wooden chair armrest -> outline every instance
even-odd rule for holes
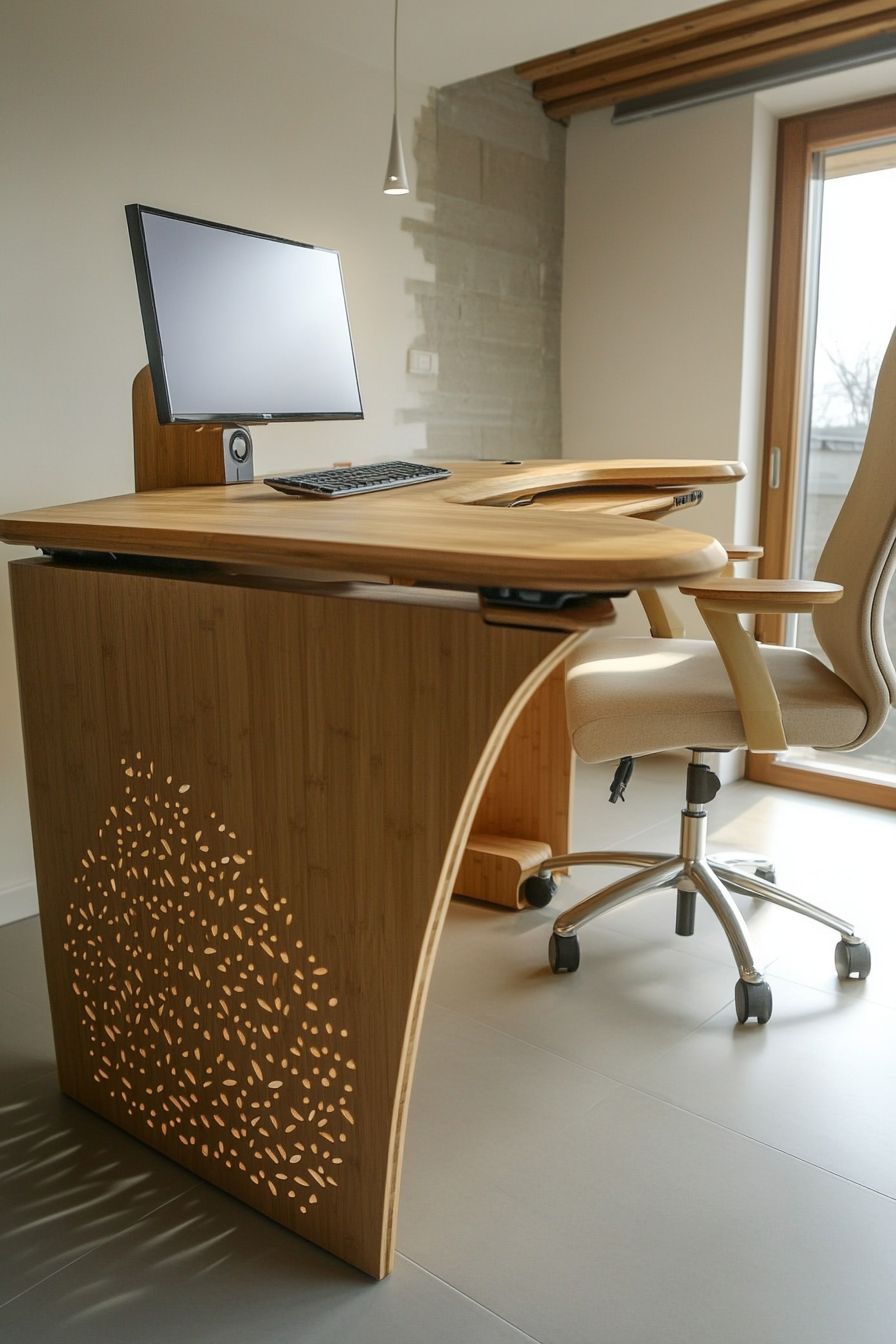
[[[682,638],[686,632],[677,614],[665,599],[661,591],[654,589],[644,589],[638,591],[639,600],[648,618],[651,636],[655,638]]]
[[[740,623],[738,609],[729,604],[711,603],[706,607],[698,597],[697,605],[720,654],[733,689],[742,720],[748,747],[752,752],[773,753],[786,750],[787,744],[778,697],[766,664],[752,634]]]
[[[696,599],[697,606],[718,648],[733,688],[742,719],[748,746],[752,752],[766,753],[784,751],[787,746],[778,698],[768,669],[753,635],[740,624],[739,615],[760,612],[811,612],[813,605],[837,602],[844,592],[840,585],[812,581],[760,579],[754,580],[718,579],[681,589]]]
[[[655,638],[682,638],[685,634],[685,628],[678,616],[659,590],[639,590],[638,595],[649,622],[651,635]],[[734,562],[760,559],[765,552],[761,546],[725,544],[728,559],[728,563],[718,578],[725,580],[734,578]],[[681,592],[690,592],[687,588]]]
[[[735,562],[757,560],[762,558],[764,551],[763,547],[748,545],[724,544],[728,557],[728,562],[717,579],[729,579],[735,577]]]
[[[806,580],[741,579],[725,577],[681,588],[682,592],[695,598],[701,611],[710,610],[747,614],[758,613],[810,613],[814,605],[837,602],[844,592],[841,585]]]
[[[743,561],[761,559],[764,554],[764,548],[757,545],[747,545],[729,544],[723,543],[728,555],[729,561]]]

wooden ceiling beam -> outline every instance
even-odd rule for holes
[[[563,119],[575,113],[737,73],[864,39],[896,32],[896,5],[886,0],[750,0],[728,0],[724,3],[518,66],[517,73],[534,81],[534,92],[552,118]]]
[[[707,34],[700,38],[639,49],[629,55],[593,60],[589,65],[535,79],[538,97],[566,96],[587,89],[649,76],[664,71],[688,70],[714,58],[723,57],[735,68],[747,67],[756,55],[767,61],[767,53],[810,49],[807,44],[829,41],[833,45],[887,31],[896,19],[896,7],[891,0],[859,0],[859,3],[840,3],[829,9],[822,27],[817,13],[780,17],[759,24]]]
[[[663,65],[651,72],[618,71],[611,76],[601,76],[576,88],[559,87],[541,93],[536,85],[535,92],[553,118],[565,118],[575,113],[646,96],[767,65],[779,60],[839,46],[849,41],[896,31],[896,6],[886,20],[864,26],[861,30],[851,29],[848,35],[813,34],[809,39],[794,39],[786,43],[770,43],[754,48],[737,60],[723,56],[692,61],[688,64]]]
[[[724,0],[719,4],[709,6],[585,44],[522,63],[515,68],[522,77],[533,80],[589,65],[595,61],[609,60],[677,44],[697,41],[707,35],[712,35],[756,21],[778,17],[782,14],[819,9],[818,0]]]

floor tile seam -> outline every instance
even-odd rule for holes
[[[652,938],[607,926],[607,931],[618,937],[640,944],[662,950],[670,951],[706,965],[718,967],[731,966],[730,958],[715,957],[691,948],[658,943]],[[836,1000],[861,1003],[866,1001],[859,999],[842,1000],[836,988],[826,988],[808,980],[777,972],[773,969],[785,953],[777,952],[770,957],[759,962],[760,969],[764,972],[770,972],[777,978],[790,984],[824,994]],[[896,1006],[869,999],[867,1005],[880,1008],[891,1013],[896,1013]],[[737,968],[732,966],[732,973],[737,975]]]
[[[12,989],[4,987],[0,992],[1,993],[8,996],[29,1007],[39,1010],[45,1010],[47,1006],[46,998],[41,1004],[32,999],[26,997]]]
[[[660,951],[669,951],[712,966],[719,967],[731,964],[732,956],[725,958],[712,956],[685,946],[681,947],[665,942],[659,943],[652,937],[618,929],[605,924],[606,931],[617,937],[630,940],[635,943],[654,948]],[[772,958],[764,964],[770,967],[776,958]],[[653,894],[664,889],[658,889],[648,894]]]
[[[459,1010],[455,1007],[433,999],[439,1008],[515,1042],[584,1071],[593,1077],[613,1084],[615,1089],[587,1110],[589,1111],[602,1104],[619,1088],[632,1088],[640,1090],[629,1078],[620,1076],[608,1070],[599,1070],[542,1045]],[[734,1002],[733,992],[731,998],[720,1008],[713,1011],[681,1036],[659,1051],[644,1067],[652,1067],[667,1055],[678,1048],[715,1018],[730,1008]]]
[[[720,1007],[694,1026],[677,1040],[671,1042],[665,1047],[644,1067],[651,1068],[702,1030],[714,1019],[726,1012],[734,1003],[734,993],[731,997]],[[783,976],[773,976],[801,989],[805,989],[822,994],[831,999],[842,1002],[851,1002],[851,1000],[842,1000],[836,991],[821,989],[817,986]],[[880,1005],[872,1001],[870,1007],[883,1007],[893,1013],[896,1009],[889,1009],[887,1005]],[[639,1086],[626,1080],[618,1080],[625,1086]],[[766,963],[766,968],[773,966],[774,962]],[[606,1077],[614,1077],[607,1073]],[[718,965],[722,963],[712,963]]]
[[[626,930],[622,930],[605,925],[606,930],[618,937],[659,950],[667,950],[714,967],[731,966],[732,958],[712,955],[686,946],[679,947],[671,944],[657,942],[654,938]],[[808,980],[800,979],[795,976],[777,973],[772,970],[786,952],[779,951],[757,963],[763,971],[773,971],[780,979],[803,988],[811,989],[834,998],[838,997],[836,989],[826,989]],[[873,1000],[868,1001],[874,1005],[896,1013],[896,1007]],[[733,973],[737,974],[737,967],[732,967]]]
[[[660,943],[651,938],[606,926],[608,931],[619,937],[626,938],[661,951],[669,951],[709,965],[720,967],[730,963],[730,958],[717,958],[685,946],[680,948],[674,944]]]
[[[646,1068],[652,1068],[669,1054],[678,1049],[715,1019],[725,1013],[734,1005],[735,999],[733,991],[731,997],[720,1007],[712,1011],[703,1019],[675,1040],[670,1041],[667,1045],[659,1049],[658,1053],[647,1063],[641,1067]],[[623,1085],[637,1088],[639,1084],[633,1083],[629,1080],[623,1080]]]
[[[26,1080],[20,1083],[9,1092],[4,1092],[0,1088],[0,1107],[13,1100],[20,1091],[32,1088],[37,1083],[43,1082],[49,1078],[58,1078],[58,1073],[55,1065],[44,1072],[32,1075]]]
[[[0,1303],[0,1311],[48,1283],[58,1275],[70,1269],[75,1265],[107,1247],[118,1238],[130,1232],[146,1219],[155,1215],[161,1210],[168,1207],[195,1189],[200,1182],[194,1182],[189,1187],[143,1213],[140,1217],[101,1240],[89,1250],[75,1256],[64,1264],[6,1300]]]
[[[499,1036],[569,1065],[588,1074],[597,1079],[615,1084],[625,1086],[624,1082],[611,1074],[600,1071],[540,1044],[536,1043],[503,1028],[494,1025],[470,1014],[462,1012],[454,1006],[442,1003],[431,996],[431,1000],[443,1011],[450,1013],[465,1021],[473,1023]]]
[[[859,998],[845,998],[835,989],[830,989],[774,971],[775,978],[798,987],[808,989],[844,1003],[852,1003],[878,1009],[896,1015],[896,1006],[879,1002],[878,1000]],[[775,962],[769,962],[767,967],[772,968]]]
[[[676,808],[665,816],[660,816],[646,825],[637,826],[637,829],[621,833],[614,830],[612,846],[608,845],[601,849],[586,850],[581,852],[615,852],[626,851],[631,852],[634,848],[633,842],[642,836],[646,836],[660,827],[675,824],[678,828],[680,821],[681,808]],[[597,867],[626,867],[630,865],[619,864],[615,865],[605,864],[603,865],[590,865]],[[569,853],[580,852],[571,849]],[[677,849],[677,839],[674,845]]]
[[[604,923],[603,927],[609,932],[619,937],[626,938],[638,943],[664,950],[669,950],[702,962],[717,966],[730,964],[731,954],[726,958],[713,956],[705,952],[701,952],[687,946],[677,946],[671,943],[658,943],[654,937],[616,928]],[[677,889],[673,887],[665,888],[659,887],[642,894],[646,896],[657,895],[667,891],[670,895]],[[763,964],[769,967],[782,955],[777,953]],[[584,896],[572,904],[578,904],[589,897]],[[601,928],[600,916],[596,916],[598,927]],[[596,888],[597,892],[603,888]],[[705,913],[712,914],[711,910]]]
[[[531,1344],[545,1344],[545,1342],[526,1332],[519,1326],[484,1303],[464,1292],[455,1285],[405,1253],[398,1252],[395,1258],[400,1259],[413,1266],[433,1281],[442,1285],[469,1303],[481,1309],[494,1319],[507,1325],[517,1333],[522,1340],[531,1341]]]
[[[0,919],[0,938],[2,938],[2,929],[11,928],[31,920],[40,920],[39,912],[36,911],[27,915],[23,915],[11,920],[4,920]],[[18,889],[14,887],[13,890]]]
[[[772,1152],[857,1189],[863,1190],[892,1204],[896,1204],[896,1196],[888,1194],[862,1181],[857,1180],[786,1149],[705,1115],[680,1103],[672,1101],[644,1085],[624,1083],[623,1087],[630,1091],[678,1112],[707,1124],[724,1133],[732,1135],[767,1151]]]
[[[733,964],[733,954],[729,952],[728,957],[714,957],[686,947],[678,948],[673,946],[673,950],[684,956],[718,967],[728,966],[733,974],[737,974],[737,966]],[[763,969],[771,967],[780,954],[776,954],[762,963]]]

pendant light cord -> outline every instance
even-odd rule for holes
[[[394,106],[394,111],[397,117],[397,56],[398,34],[398,0],[395,0],[394,17],[393,59]]]

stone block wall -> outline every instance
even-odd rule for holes
[[[560,330],[566,139],[565,128],[548,120],[531,94],[531,86],[510,71],[503,71],[433,91],[416,124],[417,198],[427,206],[426,218],[402,220],[434,271],[434,280],[407,282],[415,300],[420,330],[415,347],[439,355],[439,373],[417,377],[419,406],[401,412],[405,422],[424,422],[427,433],[427,457],[456,459],[553,457],[561,455]]]

